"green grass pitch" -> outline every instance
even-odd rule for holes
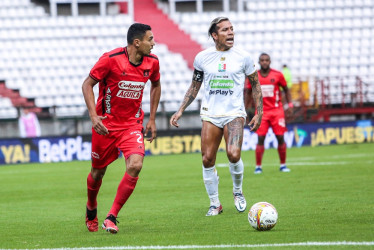
[[[121,246],[216,245],[269,244],[307,242],[374,242],[374,143],[359,144],[296,148],[288,149],[287,162],[292,171],[288,173],[280,173],[278,155],[275,149],[266,150],[263,161],[264,173],[260,175],[254,175],[254,151],[246,151],[242,153],[245,169],[243,189],[248,204],[247,211],[252,204],[261,201],[271,202],[277,209],[279,216],[278,223],[272,231],[258,232],[251,228],[247,219],[247,212],[238,213],[233,204],[231,175],[227,166],[228,161],[224,152],[220,152],[217,157],[217,167],[220,178],[219,192],[224,211],[221,215],[213,217],[205,217],[209,202],[202,179],[201,157],[200,153],[192,154],[156,156],[147,156],[136,189],[119,214],[119,232],[114,236],[100,229],[94,233],[89,233],[85,226],[86,178],[90,168],[90,162],[79,162],[40,164],[10,165],[0,167],[0,248],[19,248],[23,249],[48,248],[117,247]],[[120,159],[109,166],[98,197],[98,217],[101,224],[112,204],[118,184],[124,173],[124,160]],[[368,249],[374,246],[330,246],[315,248],[332,249]],[[297,249],[301,248],[288,246],[276,248],[289,249]],[[314,246],[304,246],[310,250]]]

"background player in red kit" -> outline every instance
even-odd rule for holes
[[[155,44],[153,34],[149,25],[135,23],[129,27],[127,35],[127,47],[115,49],[103,54],[91,70],[89,75],[85,80],[82,86],[82,90],[92,123],[92,167],[87,179],[87,186],[88,198],[86,210],[86,225],[89,231],[98,231],[97,206],[97,197],[107,166],[119,157],[119,149],[123,153],[126,163],[126,172],[118,187],[114,202],[101,227],[111,233],[117,233],[116,217],[136,186],[139,173],[142,168],[144,155],[143,126],[144,113],[141,108],[143,90],[147,81],[151,80],[150,103],[150,117],[145,129],[144,136],[151,130],[151,137],[146,140],[152,142],[156,135],[155,117],[161,94],[159,66],[158,58],[150,52]],[[99,81],[99,95],[96,106],[93,88]]]
[[[264,152],[264,145],[265,137],[268,131],[269,127],[272,127],[273,131],[276,136],[278,143],[278,150],[280,161],[280,172],[290,172],[290,169],[286,165],[286,151],[287,147],[283,137],[286,130],[285,118],[282,101],[281,88],[284,90],[286,102],[288,103],[287,111],[292,114],[293,103],[292,105],[290,92],[287,86],[286,80],[281,72],[270,68],[271,61],[269,55],[265,53],[262,53],[259,58],[260,70],[258,71],[258,75],[262,91],[263,99],[263,113],[262,122],[259,128],[256,132],[258,135],[258,143],[256,147],[256,163],[255,174],[262,174],[262,160]],[[246,90],[251,92],[251,85],[247,83]],[[246,108],[248,111],[249,101],[251,100],[246,100]]]

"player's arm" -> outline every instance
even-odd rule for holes
[[[176,122],[179,120],[183,113],[186,108],[193,102],[197,95],[201,87],[203,79],[204,73],[203,71],[199,71],[195,69],[193,75],[192,83],[191,84],[185,95],[181,105],[179,109],[176,113],[174,113],[170,120],[170,125],[177,127],[180,125]]]
[[[294,108],[291,96],[290,90],[287,86],[286,84],[286,86],[282,86],[283,90],[285,94],[285,98],[287,103],[287,105],[284,105],[284,106],[286,110],[286,114],[288,118],[292,116],[293,112],[293,106]]]
[[[247,115],[247,119],[251,119],[254,115],[255,113],[255,109],[252,96],[252,89],[248,80],[247,78],[246,80],[244,90],[244,102],[245,108]],[[249,121],[248,122],[249,124]]]
[[[281,74],[279,80],[280,87],[283,89],[285,95],[286,105],[284,105],[284,107],[286,111],[286,115],[287,117],[291,117],[293,112],[293,105],[291,96],[291,92],[287,85],[287,83],[283,75],[284,74]]]
[[[82,90],[83,94],[89,114],[90,117],[92,122],[92,125],[94,129],[97,133],[101,135],[105,135],[109,133],[108,129],[103,125],[102,120],[106,118],[107,117],[99,116],[97,115],[95,105],[95,98],[93,90],[93,87],[97,84],[96,80],[89,76],[84,80],[84,81],[82,85]]]
[[[144,135],[146,136],[149,131],[151,131],[151,137],[146,139],[148,140],[147,141],[151,142],[156,138],[157,134],[156,124],[155,122],[157,109],[159,104],[161,93],[161,85],[159,80],[151,83],[150,98],[150,117],[148,122],[146,126]]]
[[[248,77],[252,90],[252,94],[253,98],[256,108],[257,113],[255,115],[252,119],[249,124],[251,131],[256,131],[260,126],[262,118],[263,112],[263,104],[262,93],[260,83],[258,79],[258,75],[257,70],[250,75]]]
[[[288,103],[289,108],[293,108],[292,100],[290,90],[287,86],[286,84],[286,86],[282,86],[283,90],[285,94],[285,98],[287,103]]]

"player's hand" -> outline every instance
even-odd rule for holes
[[[254,131],[253,132],[257,131],[261,124],[262,114],[261,116],[257,114],[256,114],[251,120],[249,124],[248,124],[250,128],[250,131]]]
[[[180,119],[181,115],[182,117],[182,112],[181,114],[178,110],[176,113],[174,113],[170,119],[170,125],[173,126],[177,127],[178,129],[179,125],[177,121]]]
[[[292,107],[288,107],[286,110],[286,117],[290,119],[291,117],[292,119],[293,113],[293,108]]]
[[[97,133],[101,135],[105,135],[109,134],[109,132],[107,128],[106,128],[102,122],[102,120],[106,119],[108,117],[104,116],[96,116],[92,118],[91,117],[92,125],[92,126]]]
[[[150,143],[155,139],[157,135],[157,131],[156,127],[155,120],[149,120],[146,126],[144,134],[144,136],[145,138],[150,130],[151,132],[151,137],[147,138],[146,140],[150,142]]]

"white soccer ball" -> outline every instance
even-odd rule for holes
[[[248,220],[251,226],[257,230],[261,231],[265,231],[270,230],[276,225],[278,217],[278,214],[276,208],[271,204],[267,202],[258,202],[251,207],[248,214]]]

